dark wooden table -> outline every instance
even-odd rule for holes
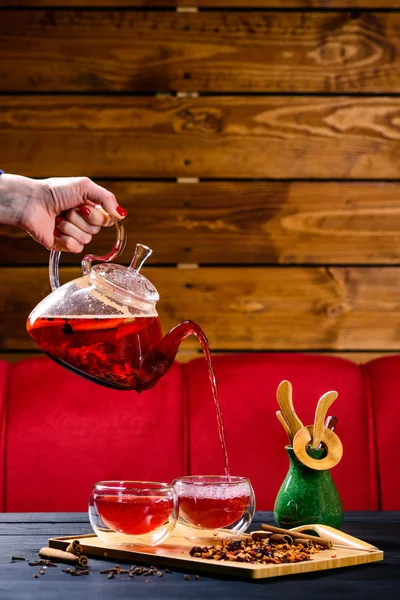
[[[28,566],[27,562],[9,563],[12,555],[22,556],[29,560],[36,560],[38,549],[47,545],[48,537],[89,533],[91,529],[86,514],[74,513],[58,513],[0,514],[0,600],[17,599],[63,600],[67,598],[91,600],[136,598],[157,599],[238,599],[242,600],[264,598],[332,599],[373,600],[400,598],[400,513],[381,513],[347,513],[343,527],[344,530],[377,546],[385,552],[385,561],[378,563],[308,574],[252,582],[203,576],[197,581],[191,574],[189,580],[184,580],[184,572],[175,571],[162,577],[151,577],[147,583],[144,577],[130,579],[126,576],[109,580],[101,571],[109,566],[115,566],[115,562],[90,559],[90,576],[72,577],[61,570],[66,567],[49,568],[37,580],[33,576],[40,568]],[[257,513],[253,524],[255,529],[263,521],[272,523],[272,513]]]

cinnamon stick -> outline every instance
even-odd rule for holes
[[[67,564],[76,565],[86,567],[88,563],[87,557],[82,555],[78,556],[70,552],[65,552],[65,551],[47,547],[43,547],[39,552],[39,556],[42,558],[49,559],[55,562],[59,562]]]
[[[261,530],[272,532],[274,534],[286,534],[292,537],[295,533],[297,539],[305,539],[310,540],[316,544],[326,548],[332,548],[332,541],[328,539],[312,535],[304,534],[299,532],[295,532],[281,528],[266,524],[261,524]]]
[[[66,552],[69,552],[76,555],[80,555],[82,552],[82,547],[79,542],[78,540],[73,540],[68,546],[66,549]]]
[[[256,531],[251,534],[252,539],[256,541],[257,540],[269,538],[273,535],[271,532],[263,531]]]

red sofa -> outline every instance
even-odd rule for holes
[[[84,380],[42,357],[29,359],[10,365],[0,360],[0,476],[1,486],[0,511],[84,511],[93,481],[116,479],[168,481],[182,474],[211,474],[223,472],[223,459],[218,439],[215,413],[204,359],[198,359],[183,365],[176,363],[154,389],[142,394],[109,390]],[[400,409],[400,389],[397,378],[400,356],[379,359],[360,366],[339,358],[307,355],[277,354],[245,354],[218,357],[214,359],[233,474],[249,476],[253,484],[259,509],[272,509],[275,497],[288,468],[285,435],[275,416],[277,408],[275,393],[280,380],[288,379],[293,383],[295,405],[301,419],[308,424],[312,422],[317,400],[325,391],[336,389],[340,394],[331,411],[339,418],[337,432],[343,441],[344,457],[332,472],[346,510],[400,510],[400,488],[396,458],[397,442],[397,415]]]

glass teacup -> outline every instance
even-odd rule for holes
[[[255,498],[253,489],[249,480],[245,477],[209,476],[188,476],[175,479],[173,483],[178,498],[179,516],[179,522],[183,527],[183,535],[189,539],[202,539],[215,537],[226,538],[239,535],[245,531],[251,523],[255,509]]]
[[[168,537],[174,528],[177,520],[177,497],[173,487],[165,483],[134,481],[104,481],[94,484],[89,502],[89,517],[92,528],[98,537],[108,545],[119,545],[128,546],[140,544],[153,546],[161,543]]]

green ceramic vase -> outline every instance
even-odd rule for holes
[[[343,510],[341,500],[329,470],[321,471],[315,470],[305,466],[297,458],[291,445],[284,448],[289,455],[290,465],[289,470],[276,498],[274,509],[274,518],[277,525],[283,528],[290,528],[312,523],[325,524],[339,529],[343,519]],[[310,449],[309,453],[312,458],[321,458],[326,450]]]

